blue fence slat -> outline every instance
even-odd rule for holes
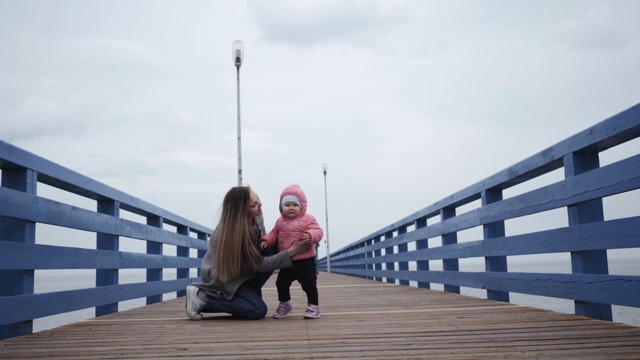
[[[383,271],[374,271],[372,275],[379,277],[393,276],[397,278],[406,280],[439,283],[449,283],[459,286],[515,292],[524,294],[569,299],[634,307],[640,307],[640,276],[629,276],[590,274],[563,274],[492,272],[486,272],[480,273],[468,272],[432,271],[427,272],[405,271]],[[364,275],[364,271],[356,269],[344,269],[345,274],[357,276]]]
[[[194,258],[144,254],[140,253],[120,252],[65,247],[46,245],[30,245],[5,241],[0,241],[0,246],[3,250],[0,254],[0,270],[13,270],[34,269],[38,270],[49,269],[122,269],[169,268],[198,268],[202,260]]]
[[[149,241],[155,241],[172,245],[186,245],[191,248],[206,249],[206,245],[200,240],[180,234],[172,233],[165,230],[128,220],[94,212],[40,197],[0,187],[0,201],[3,205],[0,209],[0,216],[20,218],[35,222],[93,232],[102,233]]]
[[[159,293],[167,293],[179,288],[184,288],[190,283],[199,279],[180,279],[157,282],[153,282],[113,285],[108,286],[48,293],[16,296],[15,299],[0,297],[0,306],[4,313],[0,320],[0,325],[21,321],[34,318],[39,318],[75,310],[102,306],[123,301],[136,299]]]
[[[505,256],[562,253],[573,251],[585,251],[604,248],[615,249],[640,248],[640,217],[634,217],[607,221],[596,224],[587,224],[507,237],[473,241],[426,249],[418,249],[411,251],[361,260],[349,260],[341,261],[340,265],[372,264],[376,263],[441,260],[452,256],[458,258],[468,258],[490,256]]]
[[[4,168],[21,167],[33,170],[38,173],[38,182],[91,199],[96,200],[105,198],[117,201],[121,204],[121,209],[143,216],[162,216],[166,224],[177,226],[188,226],[191,230],[206,233],[212,232],[208,228],[163,209],[76,172],[0,140],[0,167]]]

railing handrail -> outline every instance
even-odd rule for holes
[[[529,157],[478,182],[440,200],[358,240],[337,250],[336,254],[345,248],[350,248],[355,244],[397,229],[405,225],[413,223],[417,220],[437,216],[442,208],[458,207],[480,199],[482,191],[490,189],[499,189],[504,190],[522,183],[539,176],[563,167],[563,157],[568,154],[580,151],[587,148],[593,148],[601,152],[633,139],[640,137],[640,103],[626,110],[600,122]]]
[[[34,319],[76,310],[94,307],[98,316],[118,311],[118,302],[146,297],[147,304],[162,301],[162,294],[176,292],[176,296],[183,296],[186,285],[197,278],[190,275],[192,268],[199,274],[199,267],[207,247],[207,240],[212,230],[140,199],[0,140],[0,168],[2,172],[2,183],[0,187],[0,280],[0,339],[31,333]],[[96,287],[34,294],[34,271],[46,269],[92,269],[96,271]],[[95,249],[74,248],[59,244],[51,245],[39,244],[36,240],[36,228],[39,223],[96,234]],[[67,193],[96,201],[96,210],[89,210],[38,195],[38,184],[45,184]],[[146,269],[147,282],[129,284],[120,284],[119,269]],[[120,237],[146,241],[146,253],[120,251]],[[146,218],[146,224],[120,217],[120,209]],[[163,269],[177,269],[176,279],[163,279]],[[164,244],[177,247],[175,256],[162,253]],[[176,229],[164,229],[165,224]]]
[[[608,275],[607,249],[640,248],[640,216],[605,220],[603,198],[640,189],[640,153],[600,167],[600,152],[640,137],[640,103],[533,155],[491,176],[440,200],[330,254],[330,270],[334,272],[405,285],[415,280],[417,286],[429,288],[431,283],[443,284],[445,291],[460,293],[460,287],[485,289],[490,300],[509,301],[509,292],[569,299],[574,300],[576,314],[612,321],[611,305],[640,307],[640,275]],[[572,273],[568,274],[516,273],[508,272],[508,256],[545,254],[570,253]],[[511,235],[506,234],[505,221],[561,208],[566,208],[568,226],[555,229],[531,229],[527,234]],[[564,179],[505,198],[502,191],[564,167]],[[459,259],[485,258],[485,271],[477,273],[459,271]],[[458,243],[457,232],[482,228],[480,238]],[[433,260],[442,260],[442,271],[432,271],[428,263]],[[457,209],[479,201],[481,205],[458,214]],[[442,238],[440,246],[429,246],[428,239]],[[327,269],[327,257],[318,262],[320,269]],[[428,224],[431,219],[439,220]]]
[[[8,143],[0,139],[0,169],[15,167],[22,167],[38,172],[38,182],[87,198],[95,200],[103,199],[111,199],[119,202],[122,209],[141,216],[161,216],[167,224],[175,226],[189,226],[191,229],[207,233],[212,231],[208,228],[133,196],[58,164]]]

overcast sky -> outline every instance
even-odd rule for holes
[[[208,227],[214,227],[224,193],[237,183],[237,131],[236,72],[231,53],[233,40],[243,40],[247,56],[240,72],[243,180],[255,189],[263,201],[267,228],[276,223],[279,192],[286,186],[297,182],[307,192],[310,213],[325,227],[323,162],[328,164],[327,183],[331,250],[336,250],[638,103],[640,96],[640,2],[634,1],[185,1],[122,1],[0,0],[0,139]]]

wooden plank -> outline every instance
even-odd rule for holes
[[[508,358],[617,359],[637,359],[640,352],[640,328],[622,324],[605,322],[577,316],[443,292],[371,281],[342,275],[322,273],[318,276],[322,318],[315,320],[303,319],[302,314],[306,305],[306,298],[296,282],[292,287],[293,312],[285,319],[272,319],[270,315],[277,305],[274,275],[262,292],[270,308],[269,317],[256,321],[242,320],[219,314],[206,314],[203,321],[191,321],[186,317],[183,298],[143,307],[0,342],[0,359],[27,359],[45,357],[50,359],[121,358],[137,359],[189,357],[201,357],[219,359],[400,359],[423,358],[456,359]]]

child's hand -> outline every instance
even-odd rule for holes
[[[267,247],[267,242],[263,240],[261,240],[259,245],[262,250],[265,250]]]
[[[306,232],[302,234],[299,240],[304,243],[306,244],[310,243],[311,239],[310,233]]]

